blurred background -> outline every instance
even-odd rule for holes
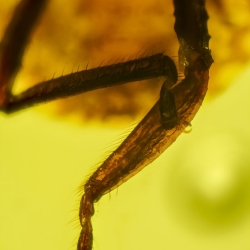
[[[94,249],[127,249],[218,250],[249,250],[250,220],[250,161],[249,157],[250,135],[249,91],[250,67],[250,3],[246,0],[207,0],[207,9],[210,17],[208,25],[211,37],[210,46],[214,60],[211,70],[208,94],[203,105],[192,123],[193,129],[191,133],[182,135],[162,156],[126,183],[101,199],[96,206],[96,214],[93,219],[94,233]],[[135,123],[142,118],[157,100],[162,79],[156,79],[92,92],[23,111],[8,117],[0,113],[0,248],[5,250],[22,249],[75,249],[79,231],[77,214],[79,199],[78,187],[122,140]],[[22,69],[16,80],[15,93],[41,81],[82,69],[128,60],[130,56],[137,57],[163,51],[177,61],[178,44],[173,27],[174,22],[172,1],[153,0],[117,1],[113,0],[69,1],[52,0],[48,5],[27,48]],[[12,15],[16,1],[0,1],[0,32],[1,36]]]

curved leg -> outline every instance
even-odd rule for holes
[[[164,83],[160,94],[160,99],[126,139],[104,162],[92,175],[88,180],[84,186],[84,195],[81,201],[80,208],[80,221],[82,228],[78,243],[78,250],[91,250],[93,237],[92,232],[91,218],[94,213],[94,203],[98,201],[104,194],[116,188],[137,173],[155,159],[175,141],[182,132],[182,128],[189,124],[199,109],[206,94],[209,76],[209,69],[213,61],[208,45],[209,37],[207,30],[206,22],[208,18],[204,4],[204,0],[175,0],[174,3],[176,8],[175,12],[176,20],[175,28],[180,42],[179,60],[184,69],[185,79],[178,84],[174,84],[171,77]]]
[[[91,218],[94,213],[94,203],[107,193],[116,188],[137,173],[155,159],[174,142],[182,132],[181,127],[191,121],[200,107],[207,90],[209,75],[209,69],[213,61],[210,52],[208,44],[210,37],[207,30],[207,23],[208,16],[205,9],[205,0],[174,0],[176,21],[175,28],[180,44],[179,55],[179,61],[184,72],[185,79],[176,85],[177,75],[176,67],[171,59],[163,54],[159,54],[118,64],[101,67],[94,69],[77,72],[41,83],[16,96],[12,95],[12,87],[20,66],[25,47],[30,36],[32,28],[47,0],[37,0],[34,7],[36,11],[32,11],[33,15],[29,16],[29,8],[33,8],[34,0],[22,0],[19,4],[1,43],[0,64],[0,110],[9,113],[41,103],[100,88],[161,76],[168,77],[162,88],[159,100],[129,136],[92,175],[84,186],[84,195],[81,200],[79,216],[82,228],[78,243],[78,250],[91,250],[93,240]],[[24,28],[24,32],[18,32],[20,28]],[[27,30],[25,24],[29,24]],[[16,39],[16,32],[19,39]],[[14,57],[12,55],[14,49]]]

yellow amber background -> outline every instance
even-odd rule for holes
[[[246,0],[220,1],[207,1],[207,8],[210,16],[209,31],[212,37],[210,45],[215,62],[212,66],[208,94],[204,104],[192,123],[193,129],[191,133],[182,135],[163,155],[137,175],[120,187],[101,199],[96,206],[96,213],[93,218],[94,234],[94,249],[109,250],[165,249],[178,250],[186,249],[195,250],[250,250],[250,170],[249,166],[250,116],[249,110],[250,48],[249,21],[250,3]],[[30,109],[8,116],[0,113],[0,249],[9,250],[35,250],[75,249],[79,230],[77,215],[79,199],[78,187],[108,154],[128,133],[132,124],[140,119],[158,98],[159,88],[162,78],[155,81],[143,82],[96,92]],[[35,31],[25,57],[22,70],[18,76],[16,88],[17,92],[45,79],[75,71],[79,68],[93,67],[124,60],[130,56],[143,55],[164,51],[176,60],[178,45],[173,29],[173,7],[171,1],[117,1],[113,0],[77,1],[57,1],[50,2]],[[1,35],[10,18],[16,1],[0,1]]]

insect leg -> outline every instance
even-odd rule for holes
[[[73,73],[49,80],[36,85],[17,95],[11,95],[5,106],[5,112],[9,113],[17,111],[21,109],[58,99],[64,98],[93,90],[117,85],[126,84],[126,83],[154,78],[162,76],[168,76],[172,74],[171,72],[176,71],[173,60],[169,57],[161,53],[159,53],[154,55],[121,63],[99,67],[97,68],[85,70]]]
[[[78,244],[78,250],[90,250],[92,247],[92,234],[91,217],[94,213],[93,204],[100,199],[103,195],[119,186],[141,170],[155,159],[175,141],[182,132],[176,124],[177,114],[180,124],[185,124],[190,123],[199,109],[206,94],[209,77],[209,69],[213,61],[208,45],[209,37],[207,30],[207,16],[204,0],[174,0],[176,21],[175,28],[180,43],[179,58],[183,66],[185,77],[180,83],[176,84],[173,78],[167,78],[167,80],[163,85],[160,95],[160,99],[126,139],[104,162],[92,175],[88,180],[84,186],[85,193],[81,201],[80,210],[80,220],[82,228]],[[188,12],[185,9],[190,8]]]
[[[11,94],[13,85],[17,74],[21,66],[22,62],[22,58],[34,27],[38,20],[48,1],[49,0],[22,0],[16,7],[14,13],[10,22],[6,29],[0,44],[0,110],[5,108],[6,105],[9,101]]]

